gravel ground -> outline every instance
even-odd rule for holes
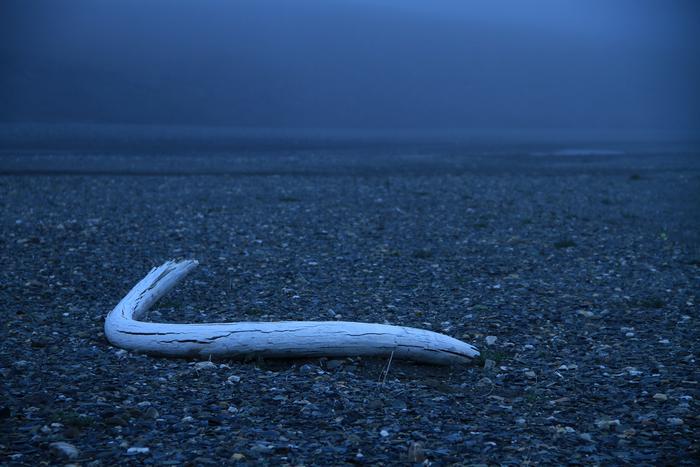
[[[77,463],[84,465],[140,464],[205,465],[225,462],[334,465],[346,463],[519,464],[697,464],[700,380],[698,365],[700,258],[700,158],[696,155],[586,157],[464,156],[452,150],[436,155],[394,152],[361,157],[346,152],[258,156],[166,157],[4,156],[0,160],[0,253],[1,341],[0,462],[4,464]],[[101,330],[106,313],[153,266],[171,258],[196,258],[202,265],[183,285],[159,303],[148,319],[175,322],[303,319],[384,322],[437,330],[479,346],[483,357],[472,366],[445,368],[394,361],[383,379],[385,360],[356,358],[284,361],[218,361],[210,364],[137,355],[109,346]]]

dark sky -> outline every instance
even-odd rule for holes
[[[61,1],[1,0],[0,5],[0,121],[187,124],[285,128],[473,128],[644,129],[694,130],[700,128],[700,2],[665,0],[486,0],[482,1],[346,0],[89,0]]]

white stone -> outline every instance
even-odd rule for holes
[[[197,371],[204,371],[215,370],[218,368],[217,365],[210,361],[201,361],[203,362],[199,362],[195,363],[194,368]]]
[[[56,453],[68,459],[75,459],[79,457],[79,451],[76,447],[69,443],[65,442],[54,442],[50,444],[50,448]]]
[[[485,341],[487,345],[491,346],[495,344],[497,340],[497,337],[495,336],[486,336]]]
[[[146,447],[131,447],[127,449],[127,455],[132,455],[147,454],[150,452],[150,448]]]

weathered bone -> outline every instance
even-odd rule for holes
[[[196,260],[169,261],[149,272],[119,303],[107,316],[105,323],[105,335],[113,345],[126,349],[173,357],[224,357],[237,358],[256,356],[273,358],[371,356],[387,356],[393,353],[394,357],[436,364],[466,363],[479,355],[478,349],[468,344],[440,333],[408,327],[378,324],[340,321],[296,321],[184,324],[143,322],[138,320],[155,302],[170,290],[198,265]]]

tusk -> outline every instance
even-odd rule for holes
[[[219,357],[240,358],[254,356],[275,358],[373,356],[387,356],[435,364],[467,363],[480,354],[473,346],[443,334],[414,328],[380,324],[337,321],[295,321],[183,324],[142,322],[138,319],[160,298],[169,291],[197,266],[198,262],[194,260],[169,261],[151,270],[119,303],[106,317],[105,334],[110,343],[121,348],[172,357]]]

